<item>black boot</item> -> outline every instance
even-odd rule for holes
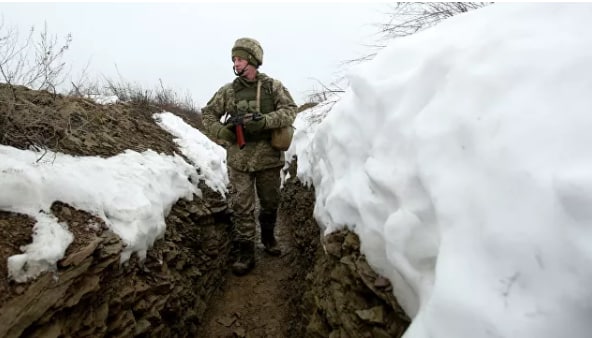
[[[261,229],[261,242],[263,243],[265,252],[273,256],[277,256],[281,255],[281,250],[278,246],[277,242],[274,235],[274,231],[276,220],[277,212],[269,212],[261,213],[259,218]]]
[[[236,260],[232,265],[232,271],[235,275],[240,276],[245,275],[253,269],[255,265],[255,246],[254,242],[250,241],[236,241],[237,251],[238,249]]]

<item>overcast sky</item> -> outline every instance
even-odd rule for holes
[[[376,40],[377,24],[385,21],[386,4],[327,3],[323,4],[305,3],[210,4],[204,3],[130,3],[126,4],[108,3],[0,3],[0,10],[5,26],[18,27],[23,34],[33,25],[40,30],[46,21],[49,32],[61,38],[72,32],[73,41],[67,55],[76,75],[90,61],[89,72],[117,79],[117,68],[126,81],[139,83],[150,89],[156,85],[160,77],[167,86],[175,88],[181,95],[188,91],[199,105],[203,106],[220,86],[233,79],[230,57],[230,49],[237,38],[245,36],[254,37],[262,43],[264,51],[264,63],[260,70],[282,81],[291,92],[298,104],[304,103],[305,97],[312,88],[319,87],[316,79],[328,84],[342,71],[341,62],[364,54],[370,48],[363,45],[372,43]]]

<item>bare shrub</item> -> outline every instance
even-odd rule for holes
[[[114,95],[118,97],[120,101],[144,104],[150,104],[158,106],[162,108],[173,107],[175,106],[181,109],[193,112],[197,114],[199,110],[190,93],[186,92],[182,98],[173,88],[166,87],[160,78],[159,83],[154,89],[145,89],[140,84],[132,83],[121,78],[118,82],[110,79],[105,79],[106,84],[105,89],[102,93],[106,95]]]
[[[420,2],[398,2],[391,6],[391,11],[387,14],[391,17],[388,22],[382,25],[381,32],[386,39],[390,39],[407,36],[433,26],[450,17],[489,5],[492,2],[428,2],[424,3]]]
[[[387,17],[386,23],[378,25],[379,29],[378,35],[379,37],[375,43],[369,46],[373,51],[361,57],[345,61],[344,64],[364,62],[373,59],[379,50],[385,47],[387,42],[393,39],[399,38],[411,35],[436,25],[444,20],[454,16],[484,7],[493,4],[490,2],[399,2],[389,5],[386,15]]]
[[[315,79],[317,83],[318,87],[314,87],[307,96],[307,103],[315,103],[324,102],[335,98],[336,94],[343,93],[345,92],[345,88],[340,84],[346,79],[342,77],[337,80],[332,82],[329,84],[325,84],[319,80]]]
[[[68,96],[81,97],[87,97],[91,95],[100,95],[102,91],[102,86],[99,80],[91,80],[89,73],[90,61],[89,61],[76,78],[70,78],[71,89],[66,90]]]
[[[341,66],[368,61],[373,59],[379,50],[385,47],[387,42],[393,39],[408,36],[433,26],[450,17],[490,5],[490,2],[398,2],[388,6],[386,14],[387,18],[386,23],[378,25],[379,29],[377,42],[367,45],[372,51],[360,57],[343,61]],[[344,92],[343,85],[340,85],[344,80],[343,76],[337,80],[326,85],[318,80],[316,81],[321,87],[312,89],[307,97],[307,102],[326,102],[331,105],[335,103],[335,94]]]
[[[152,91],[143,89],[141,85],[137,83],[133,83],[122,80],[116,81],[109,79],[105,79],[105,90],[102,94],[109,95],[114,95],[118,97],[119,101],[136,103],[143,104],[148,104],[153,100],[153,96]]]
[[[0,24],[0,72],[5,82],[11,86],[20,85],[39,90],[48,90],[56,94],[56,87],[63,83],[67,74],[66,69],[66,63],[62,60],[69,47],[73,37],[69,33],[61,43],[55,35],[49,35],[46,23],[39,35],[35,35],[35,28],[31,27],[26,37],[22,39],[17,29],[5,26],[4,20]]]

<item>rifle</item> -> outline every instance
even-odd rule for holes
[[[233,124],[235,127],[235,131],[237,140],[237,144],[241,150],[243,149],[246,143],[244,135],[244,123],[251,121],[257,121],[263,118],[263,115],[259,113],[255,113],[251,114],[249,113],[247,114],[243,114],[229,117],[224,124]]]

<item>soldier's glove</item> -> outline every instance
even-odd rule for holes
[[[236,141],[236,136],[233,130],[234,126],[230,124],[226,125],[219,129],[217,134],[217,138],[220,139],[233,143]]]
[[[259,132],[265,129],[267,121],[266,122],[266,117],[264,114],[260,119],[256,120],[252,120],[245,123],[245,128],[249,134],[254,134]]]

